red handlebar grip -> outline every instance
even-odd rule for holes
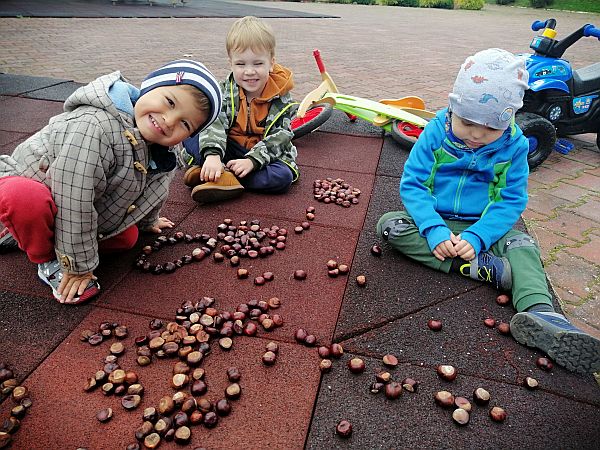
[[[320,53],[318,49],[316,49],[313,51],[313,55],[317,64],[320,73],[325,73],[325,68],[321,58]]]

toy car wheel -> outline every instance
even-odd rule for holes
[[[328,120],[332,113],[333,108],[330,104],[326,103],[316,105],[308,109],[305,115],[301,118],[295,115],[293,117],[291,123],[291,128],[294,134],[294,139],[299,138],[315,130]]]
[[[399,144],[408,150],[412,149],[423,129],[417,126],[410,123],[398,120],[394,120],[392,124],[391,133],[392,138]]]
[[[554,148],[556,141],[556,130],[552,124],[546,119],[536,114],[530,113],[518,113],[516,116],[516,122],[529,142],[529,147],[528,162],[530,171],[546,160]]]

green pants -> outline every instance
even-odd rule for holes
[[[517,312],[523,311],[535,304],[547,304],[552,306],[552,302],[541,261],[539,249],[531,237],[519,231],[512,229],[496,242],[489,251],[496,256],[507,258],[511,266],[512,276],[512,302]],[[438,260],[433,254],[426,239],[420,235],[418,228],[408,213],[404,211],[395,211],[384,214],[379,220],[377,226],[377,233],[379,237],[384,239],[395,249],[407,256],[431,268],[449,273],[453,259],[447,258],[443,261]],[[446,224],[455,235],[460,234],[472,224],[466,221],[446,220]]]

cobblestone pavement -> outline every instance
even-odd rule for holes
[[[481,11],[461,11],[315,3],[260,2],[267,6],[334,15],[336,19],[266,19],[274,28],[278,38],[277,59],[295,71],[296,98],[301,98],[321,81],[311,54],[312,48],[320,49],[328,70],[336,82],[340,91],[373,99],[418,95],[425,99],[430,110],[444,106],[457,69],[466,56],[480,49],[498,47],[515,52],[526,52],[533,33],[529,26],[535,19],[557,18],[559,38],[586,23],[600,24],[600,15],[526,9],[488,5]],[[234,18],[187,19],[69,19],[1,18],[0,23],[0,71],[15,74],[55,77],[87,82],[102,74],[119,69],[134,83],[139,83],[148,71],[167,60],[188,55],[203,61],[221,78],[229,72],[223,43],[226,32]],[[530,202],[524,217],[530,231],[539,241],[549,278],[565,310],[580,326],[600,336],[600,253],[598,245],[600,234],[600,153],[595,145],[595,134],[577,137],[575,150],[567,155],[555,154],[530,176]],[[584,39],[568,50],[566,55],[575,67],[582,67],[598,61],[599,43],[594,39]]]

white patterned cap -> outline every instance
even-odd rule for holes
[[[524,57],[518,57],[507,51],[495,48],[491,48],[477,53],[467,58],[461,67],[454,84],[453,90],[449,95],[449,103],[451,112],[463,118],[488,127],[504,131],[510,124],[516,112],[522,107],[524,92],[528,87],[529,74],[526,69]]]
[[[215,121],[218,116],[221,109],[222,101],[222,95],[219,83],[209,70],[202,63],[187,59],[182,59],[169,62],[160,68],[150,73],[144,80],[141,85],[140,96],[142,96],[151,90],[161,86],[190,85],[196,87],[205,94],[209,101],[210,105],[210,109],[207,121],[198,128],[191,136],[195,135],[207,127]]]

